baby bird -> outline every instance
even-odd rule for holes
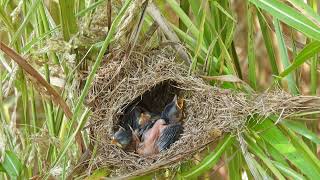
[[[137,153],[141,155],[148,156],[158,153],[169,148],[174,142],[178,140],[183,131],[183,127],[180,121],[182,118],[183,100],[178,100],[177,96],[175,96],[172,102],[165,106],[160,118],[154,121],[149,121],[149,123],[146,123],[144,127],[139,131],[139,135],[141,135],[141,141],[137,147]]]
[[[117,132],[116,131],[112,138],[111,143],[112,144],[114,144],[121,148],[125,149],[131,142],[132,136],[132,134],[130,130],[127,130],[122,127],[121,126]]]
[[[120,123],[120,127],[113,135],[111,143],[116,145],[121,148],[126,149],[127,149],[130,144],[133,144],[134,148],[136,146],[135,143],[135,139],[133,139],[133,131],[137,130],[143,126],[150,120],[151,116],[151,114],[145,109],[141,107],[137,106],[138,107],[135,107],[130,111],[124,115],[122,122]]]
[[[153,127],[153,126],[157,120],[161,118],[164,120],[165,120],[166,124],[170,124],[177,123],[183,118],[183,99],[178,99],[177,95],[175,95],[173,100],[168,104],[165,107],[163,111],[160,116],[153,114],[149,120],[143,125],[142,125],[137,134],[141,138],[142,135],[148,130]]]
[[[180,121],[183,117],[183,99],[177,97],[177,95],[175,95],[173,101],[168,104],[165,107],[162,113],[161,112],[161,117],[166,119],[163,119],[168,123],[176,123]]]

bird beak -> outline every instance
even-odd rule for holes
[[[139,120],[139,124],[142,125],[143,125],[151,119],[151,115],[146,113],[141,113]]]
[[[175,99],[176,105],[180,110],[183,109],[184,101],[182,98],[177,98],[177,95],[175,95]]]
[[[114,140],[114,136],[111,141],[111,144],[113,144],[121,148],[123,147],[115,138]]]

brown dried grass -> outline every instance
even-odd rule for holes
[[[265,117],[275,113],[284,116],[288,116],[297,112],[307,112],[312,111],[319,107],[319,98],[315,97],[294,97],[280,90],[276,90],[258,95],[250,95],[232,90],[228,90],[206,84],[202,79],[188,75],[188,67],[174,59],[174,54],[171,48],[167,47],[162,49],[145,52],[133,51],[130,57],[127,59],[125,53],[119,50],[109,61],[102,66],[97,75],[91,91],[87,99],[93,111],[91,119],[91,126],[93,130],[92,140],[98,145],[97,155],[92,162],[91,167],[97,167],[106,166],[113,170],[112,176],[119,176],[127,174],[125,177],[132,175],[141,174],[157,169],[170,166],[188,158],[209,143],[213,141],[226,132],[238,133],[243,130],[246,124],[247,120],[257,114],[261,117]],[[175,93],[185,98],[185,105],[184,132],[181,138],[176,142],[166,151],[151,157],[141,157],[132,152],[126,152],[110,143],[112,136],[121,116],[126,108],[134,104],[142,105],[148,107],[151,111],[158,112],[171,100]]]

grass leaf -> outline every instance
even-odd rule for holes
[[[291,177],[296,180],[304,180],[305,178],[297,172],[290,168],[290,167],[283,165],[283,164],[276,161],[272,161],[273,164],[285,175]]]
[[[320,41],[320,28],[310,20],[292,8],[279,1],[275,0],[248,0],[251,2],[262,9],[263,9],[269,13],[273,16],[296,29],[312,39]]]
[[[83,16],[88,12],[94,9],[98,6],[104,2],[106,1],[104,0],[101,0],[97,1],[93,3],[88,7],[87,8],[82,10],[76,14],[76,17],[80,17]]]
[[[291,73],[296,69],[310,58],[311,58],[319,52],[320,52],[320,42],[318,41],[313,41],[311,42],[303,48],[295,58],[292,64],[285,69],[280,75],[280,77],[285,77]]]
[[[98,69],[108,46],[112,40],[115,34],[114,34],[116,31],[116,29],[121,19],[125,12],[128,8],[131,3],[132,0],[126,0],[122,8],[116,17],[113,22],[106,38],[101,48],[97,58],[93,66],[92,65],[92,69],[87,78],[87,80],[80,96],[78,101],[77,102],[76,107],[74,111],[74,115],[73,120],[74,122],[77,118],[82,106],[86,96],[87,96],[95,75]]]
[[[261,31],[263,36],[264,42],[268,55],[272,70],[272,73],[277,76],[279,73],[278,66],[277,68],[277,63],[275,55],[275,49],[274,51],[273,43],[270,31],[268,28],[266,21],[264,16],[260,10],[261,9],[257,9],[257,14],[260,26]]]
[[[198,37],[200,32],[199,31],[196,27],[192,22],[191,20],[186,14],[180,7],[178,3],[174,0],[166,0],[170,6],[180,19],[185,25],[185,26],[189,28],[187,29],[195,36],[193,37]]]
[[[23,167],[23,166],[21,162],[15,153],[11,151],[5,151],[3,163],[2,161],[1,165],[2,167],[8,175],[12,176],[16,176],[16,177],[20,175],[22,171]]]
[[[317,134],[316,134],[307,128],[306,128],[305,124],[299,122],[288,120],[284,120],[280,122],[287,127],[297,133],[305,137],[313,142],[317,144],[320,144],[320,139]]]
[[[247,51],[248,57],[248,76],[249,82],[252,88],[256,90],[257,86],[256,75],[256,62],[254,44],[255,46],[254,33],[254,21],[253,17],[254,15],[253,13],[254,7],[248,3],[247,6],[247,13],[248,31],[248,53]]]
[[[207,157],[203,159],[202,162],[195,166],[190,170],[181,174],[182,177],[185,178],[194,178],[199,176],[205,172],[211,169],[218,161],[227,148],[231,145],[235,138],[230,135],[228,135],[223,139],[222,139],[213,152],[206,156]]]
[[[20,37],[22,33],[23,32],[30,21],[31,18],[33,14],[37,12],[37,10],[38,6],[41,1],[42,0],[36,0],[36,2],[35,0],[25,16],[23,21],[17,30],[14,34],[10,43],[10,45],[13,45]]]
[[[283,36],[281,29],[279,20],[275,19],[274,18],[274,23],[276,34],[277,39],[278,41],[280,53],[280,58],[282,63],[284,67],[285,68],[291,65],[290,64],[290,63],[288,55],[287,48],[286,48]],[[287,75],[286,79],[288,84],[288,88],[291,93],[295,95],[296,95],[298,94],[298,90],[296,86],[293,74],[294,74],[292,71],[291,73]]]
[[[320,177],[320,172],[318,169],[317,165],[314,164],[313,160],[310,159],[307,154],[300,149],[297,149],[296,147],[286,135],[277,127],[276,127],[270,119],[265,119],[262,123],[257,125],[254,129],[259,132],[259,135],[267,144],[272,146],[281,154],[294,165],[304,174],[309,178],[312,179],[319,177]]]

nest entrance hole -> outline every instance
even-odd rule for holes
[[[178,87],[178,83],[172,80],[166,80],[159,83],[147,91],[145,92],[140,96],[139,96],[130,103],[123,106],[121,115],[117,118],[117,122],[119,122],[114,124],[118,125],[112,129],[117,130],[119,126],[120,125],[124,123],[124,114],[126,114],[130,112],[134,107],[139,106],[144,108],[148,111],[155,114],[159,114],[160,115],[166,105],[172,101],[175,95],[179,96],[181,88],[180,90]]]

